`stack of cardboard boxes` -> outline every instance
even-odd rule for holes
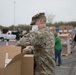
[[[68,25],[64,26],[59,26],[59,31],[60,33],[64,33],[64,34],[68,33],[72,34],[72,28],[74,28],[70,25],[66,26]]]
[[[22,56],[21,49],[21,47],[7,46],[0,46],[0,75],[33,75],[34,59],[34,56],[32,55],[26,55]],[[7,54],[8,52],[8,59],[10,59],[12,60],[8,62],[6,66],[5,67],[6,62],[5,62]]]
[[[59,37],[61,38],[62,48],[62,55],[67,55],[71,53],[72,49],[71,50],[71,45],[70,34],[60,34]]]
[[[71,46],[72,40],[69,39],[72,39],[72,26],[70,25],[66,25],[64,26],[59,26],[59,35],[61,39],[63,48],[62,51],[62,55],[67,55],[71,53],[72,49],[71,50],[72,47]]]

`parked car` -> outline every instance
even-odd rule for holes
[[[3,42],[5,40],[9,41],[10,40],[14,40],[16,37],[17,36],[11,33],[13,32],[10,31],[5,34],[1,33],[0,34],[0,38]]]

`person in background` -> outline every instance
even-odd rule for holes
[[[74,48],[76,44],[76,33],[73,39],[74,43]]]
[[[62,65],[62,61],[61,57],[62,47],[61,40],[57,33],[57,32],[54,33],[55,39],[55,44],[54,48],[55,52],[55,61],[57,64],[57,66],[61,66]],[[58,59],[58,63],[57,61]]]
[[[18,29],[16,35],[16,39],[18,42],[20,38],[19,34],[19,30]]]
[[[55,57],[54,52],[54,46],[55,42],[54,39],[54,35],[52,35],[52,34],[46,26],[46,18],[45,13],[41,13],[34,15],[32,18],[32,23],[31,21],[32,28],[32,32],[30,32],[26,35],[25,35],[18,41],[17,45],[20,46],[24,47],[24,53],[28,53],[26,54],[31,53],[35,54],[34,55],[35,61],[34,60],[35,66],[34,71],[34,75],[55,75],[55,62],[54,55]],[[26,46],[32,46],[34,47],[30,47],[29,49],[26,49]]]

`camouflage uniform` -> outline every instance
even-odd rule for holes
[[[18,43],[20,45],[25,47],[26,46],[30,45],[34,47],[34,49],[31,49],[32,47],[28,49],[25,49],[25,53],[34,53],[35,60],[35,64],[36,66],[34,71],[35,73],[33,74],[38,75],[55,75],[55,68],[54,53],[54,36],[49,30],[46,26],[44,27],[41,29],[40,29],[36,32],[31,32],[23,37],[22,37]]]

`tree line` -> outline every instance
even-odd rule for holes
[[[1,31],[2,29],[7,28],[9,30],[15,30],[13,29],[18,30],[18,28],[22,29],[23,30],[31,30],[32,26],[30,25],[25,25],[27,24],[23,25],[22,24],[18,25],[15,25],[17,26],[12,25],[8,27],[1,25],[0,26]],[[73,21],[69,22],[59,22],[51,23],[47,23],[47,26],[53,26],[58,27],[62,25],[73,25],[71,26],[76,27],[76,21]]]

